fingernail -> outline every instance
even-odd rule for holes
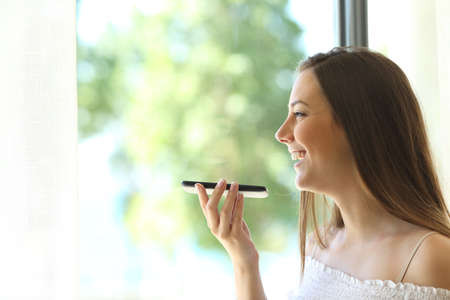
[[[216,187],[222,187],[224,182],[224,179],[222,179],[217,183]]]

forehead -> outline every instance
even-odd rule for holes
[[[311,69],[307,69],[301,72],[300,72],[295,81],[291,92],[289,104],[297,100],[301,100],[308,103],[310,107],[320,105],[323,101],[320,86],[315,76],[313,71]]]

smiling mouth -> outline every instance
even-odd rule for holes
[[[302,160],[304,159],[306,155],[306,151],[298,151],[291,153],[291,159],[294,160]]]

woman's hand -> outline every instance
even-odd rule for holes
[[[258,253],[251,239],[251,235],[247,225],[242,216],[243,216],[244,198],[242,193],[238,193],[238,183],[232,184],[220,213],[218,211],[218,204],[226,187],[226,182],[224,179],[221,185],[217,184],[210,198],[209,199],[206,191],[202,185],[197,183],[196,185],[201,207],[209,228],[212,233],[224,247],[228,253],[234,266],[241,269],[254,267],[258,262]]]

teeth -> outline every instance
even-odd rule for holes
[[[293,160],[303,159],[305,157],[306,153],[306,151],[303,151],[299,152],[295,152],[291,154],[292,161]]]

